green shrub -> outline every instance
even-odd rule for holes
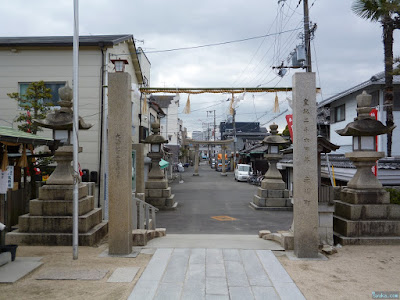
[[[396,189],[392,188],[386,188],[386,192],[387,190],[390,194],[390,203],[393,204],[399,204],[400,206],[400,191]]]

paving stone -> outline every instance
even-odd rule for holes
[[[132,292],[128,298],[128,300],[136,300],[140,299],[141,300],[153,300],[154,297],[156,293],[158,286],[158,281],[141,280],[143,279],[141,277],[138,282],[136,284]]]
[[[229,288],[230,287],[234,286],[245,287],[249,286],[249,284],[246,273],[242,264],[242,263],[234,261],[225,261],[225,265],[226,275]]]
[[[223,249],[223,257],[224,261],[234,261],[241,262],[241,258],[238,249]]]
[[[272,252],[273,251],[267,250],[256,250],[256,252],[267,274],[274,285],[277,283],[293,283],[292,279],[291,278],[283,267]]]
[[[205,289],[206,291],[205,278],[202,282],[194,280],[189,280],[184,283],[182,295],[181,299],[191,299],[189,300],[205,299]]]
[[[254,299],[254,297],[252,291],[250,287],[229,287],[229,291],[230,299],[233,300],[241,300],[245,299],[247,300]]]
[[[255,251],[253,250],[240,250],[241,258],[242,256],[243,265],[247,275],[249,282],[251,286],[269,287],[273,286],[263,267]]]
[[[255,300],[280,300],[280,298],[277,293],[273,287],[267,287],[253,286],[252,289]]]
[[[210,294],[215,295],[228,295],[228,288],[226,280],[226,278],[222,277],[214,277],[210,278],[206,278],[206,295]]]
[[[183,286],[182,283],[172,282],[168,283],[161,283],[158,288],[156,295],[153,300],[173,300],[180,299],[181,294]]]
[[[42,262],[34,261],[21,260],[20,261],[18,257],[13,261],[8,263],[0,267],[0,283],[13,283],[24,277],[43,264]]]
[[[139,267],[122,267],[116,269],[107,281],[108,282],[132,282],[135,277],[137,273],[140,269]]]
[[[171,255],[173,251],[173,249],[169,248],[165,248],[161,249],[157,249],[157,250],[150,261],[146,268],[142,274],[140,279],[144,281],[157,281],[161,280]]]
[[[183,283],[185,279],[186,271],[189,259],[191,249],[174,249],[167,266],[162,281],[163,283],[172,282],[178,282]]]
[[[208,263],[215,264],[223,264],[223,258],[222,249],[206,249],[206,264],[210,264]]]
[[[278,294],[282,300],[301,300],[305,299],[305,298],[298,288],[295,284],[296,283],[274,283],[275,288]]]
[[[189,263],[190,264],[205,264],[205,260],[206,250],[204,249],[195,249],[197,248],[191,250],[190,258]]]
[[[101,280],[107,274],[109,270],[105,269],[76,269],[72,267],[68,268],[64,268],[50,269],[44,271],[34,279],[41,280]]]
[[[186,282],[194,281],[199,282],[203,284],[205,284],[206,270],[206,265],[204,264],[189,264],[187,269],[186,276]]]
[[[229,296],[227,295],[210,295],[206,294],[206,300],[229,300]]]
[[[140,253],[143,254],[153,255],[156,251],[158,249],[154,248],[144,248],[140,250]]]
[[[206,267],[206,276],[209,277],[226,277],[225,268],[224,264],[207,264]]]

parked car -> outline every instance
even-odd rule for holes
[[[240,181],[247,181],[247,180],[252,172],[252,169],[250,165],[244,164],[238,164],[235,169],[234,176],[235,176],[235,180]]]
[[[222,172],[222,161],[218,161],[217,168],[216,166],[216,171],[221,172]],[[230,171],[230,162],[225,161],[225,171]]]

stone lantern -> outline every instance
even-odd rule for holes
[[[289,142],[278,134],[278,125],[273,124],[269,126],[271,135],[267,136],[261,143],[268,146],[268,151],[265,156],[269,163],[269,168],[265,175],[265,176],[261,183],[261,186],[258,190],[257,195],[254,195],[253,202],[250,204],[257,209],[262,207],[271,208],[281,208],[281,210],[287,210],[292,208],[292,204],[289,198],[289,191],[285,187],[285,183],[282,179],[282,175],[277,168],[277,162],[282,158],[282,154],[279,153],[279,146]]]
[[[160,209],[165,210],[172,209],[176,208],[177,204],[174,200],[174,195],[170,193],[172,188],[168,187],[168,182],[164,175],[163,171],[161,169],[159,164],[163,156],[162,144],[169,142],[159,134],[160,130],[160,123],[153,123],[151,126],[153,134],[147,137],[143,142],[144,143],[150,144],[150,151],[147,155],[151,160],[151,169],[148,175],[148,180],[145,184],[145,201],[154,206]]]
[[[382,188],[382,184],[378,180],[371,171],[372,166],[376,163],[377,160],[385,156],[385,152],[377,152],[375,138],[377,135],[386,134],[392,131],[395,126],[391,127],[387,127],[370,115],[372,96],[363,91],[364,92],[356,97],[357,103],[357,117],[343,129],[335,131],[342,136],[353,136],[353,152],[347,153],[344,155],[351,160],[357,169],[356,173],[348,183],[347,187],[357,189],[378,189]]]
[[[347,187],[341,190],[340,200],[335,201],[334,228],[334,235],[335,243],[339,243],[343,245],[356,244],[360,245],[365,244],[400,244],[400,214],[396,205],[390,203],[390,196],[388,192],[383,189],[382,185],[374,175],[371,169],[378,159],[384,157],[385,152],[376,152],[375,140],[375,136],[391,132],[395,126],[387,127],[369,115],[372,96],[364,92],[356,97],[357,101],[357,117],[343,129],[335,131],[342,136],[353,136],[353,151],[344,155],[351,160],[357,169],[355,175],[348,183]]]
[[[60,145],[56,150],[54,156],[57,166],[47,181],[45,185],[39,188],[39,197],[29,201],[29,213],[19,217],[19,229],[8,234],[7,239],[11,244],[40,245],[50,245],[65,246],[72,245],[72,226],[74,180],[79,180],[79,176],[75,176],[71,163],[73,159],[73,145],[71,145],[71,137],[73,122],[72,100],[73,96],[72,89],[67,85],[59,90],[60,100],[57,104],[61,107],[49,113],[44,120],[33,120],[36,124],[53,130],[53,137],[60,141]],[[88,195],[88,184],[79,182],[78,191],[79,246],[91,246],[99,242],[107,233],[108,223],[102,220],[102,208],[95,208],[94,196]],[[83,118],[79,118],[79,129],[88,130],[92,125],[84,123]]]

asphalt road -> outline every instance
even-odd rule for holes
[[[235,182],[233,172],[229,172],[227,177],[221,176],[221,172],[217,172],[206,165],[200,165],[199,170],[200,176],[193,176],[193,167],[186,168],[182,176],[185,183],[179,184],[177,180],[170,184],[173,194],[175,194],[175,200],[179,203],[176,211],[159,211],[157,214],[157,227],[166,227],[168,233],[177,234],[257,234],[259,230],[270,230],[275,233],[278,230],[288,230],[292,222],[292,211],[256,211],[249,207],[249,203],[252,199],[258,187],[251,185],[246,182]],[[227,217],[234,218],[229,220],[223,220]]]

